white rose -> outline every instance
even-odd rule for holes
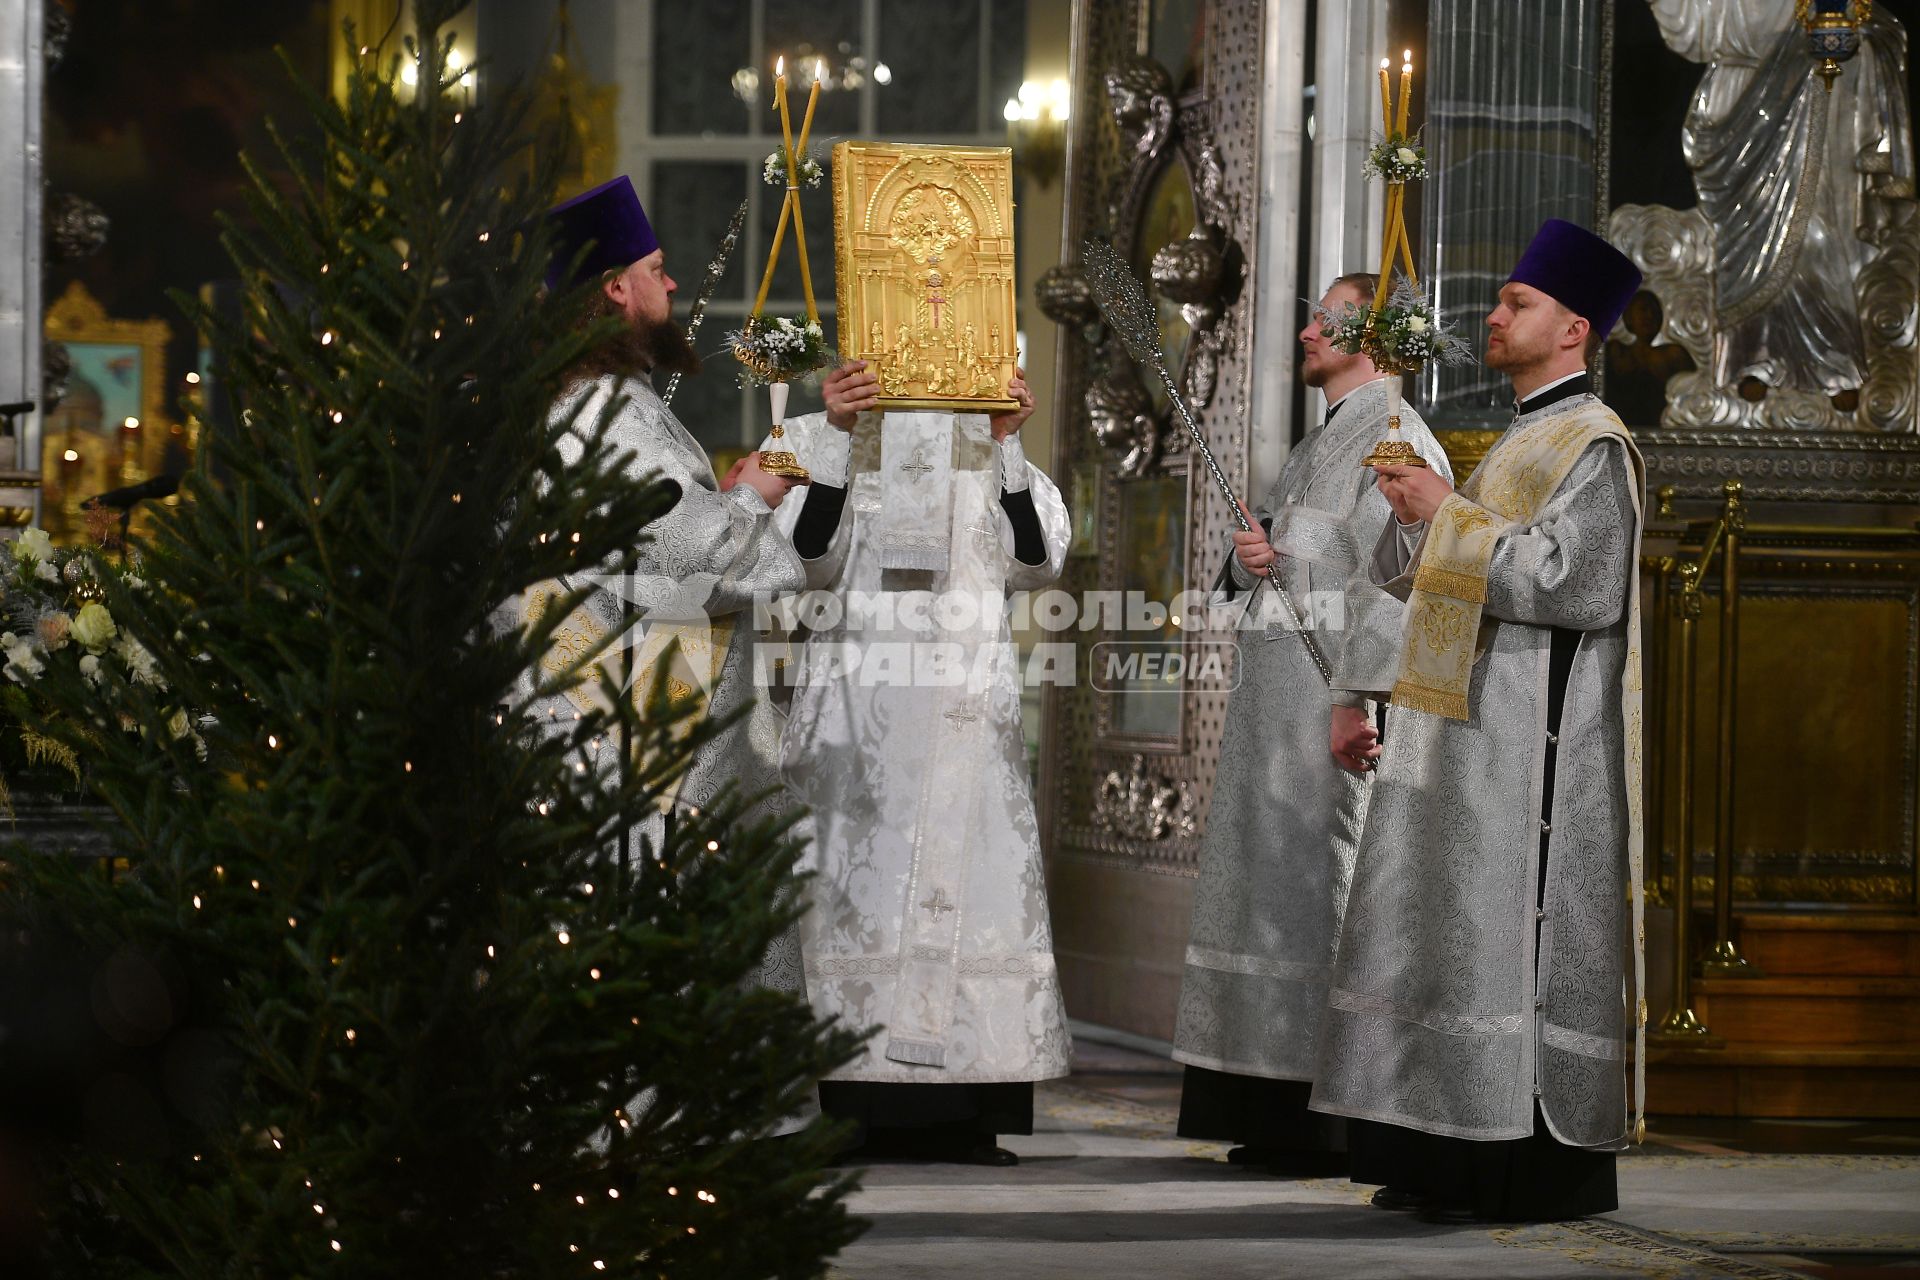
[[[117,625],[106,606],[94,600],[82,606],[70,625],[70,636],[91,653],[100,653],[113,640],[118,632]]]
[[[52,562],[47,560],[40,560],[35,565],[34,574],[39,579],[56,583],[60,581],[60,575],[58,570]]]
[[[49,534],[44,530],[37,527],[31,527],[22,531],[15,543],[16,554],[21,557],[44,561],[51,560],[53,553],[53,548]]]
[[[168,729],[172,737],[177,740],[187,735],[191,728],[191,724],[187,712],[183,709],[177,709],[168,719]]]
[[[79,670],[83,677],[90,686],[97,687],[101,684],[104,678],[101,673],[101,662],[98,656],[89,654],[82,656],[79,662]]]
[[[1416,315],[1408,318],[1407,327],[1412,334],[1424,334],[1428,332],[1429,326],[1428,322],[1422,317]]]
[[[1407,147],[1402,147],[1397,149],[1397,158],[1402,164],[1409,165],[1417,164],[1419,157],[1415,151]]]
[[[6,677],[17,683],[24,683],[44,672],[44,664],[32,646],[11,633],[6,633],[0,640],[0,648],[4,649],[6,659],[4,670]]]

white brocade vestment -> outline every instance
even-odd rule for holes
[[[1254,581],[1229,553],[1212,605],[1244,598],[1248,605],[1236,632],[1238,678],[1227,708],[1217,779],[1202,843],[1172,1056],[1183,1063],[1237,1074],[1302,1081],[1312,1078],[1326,988],[1366,805],[1368,780],[1337,767],[1330,750],[1331,691],[1268,586]],[[1386,383],[1382,378],[1352,390],[1328,424],[1312,432],[1294,450],[1255,518],[1271,522],[1270,536],[1289,597],[1344,687],[1383,688],[1390,685],[1398,659],[1402,604],[1366,580],[1376,540],[1393,523],[1391,509],[1362,460],[1388,432]],[[1447,459],[1419,417],[1403,408],[1402,435],[1443,476],[1452,478]]]
[[[1533,1133],[1536,1096],[1552,1138],[1570,1146],[1618,1149],[1629,1137],[1627,1063],[1638,1016],[1633,983],[1640,948],[1629,909],[1637,886],[1639,753],[1636,574],[1642,477],[1637,453],[1617,419],[1590,395],[1575,395],[1518,418],[1494,445],[1475,480],[1494,474],[1503,454],[1580,421],[1603,424],[1529,521],[1514,521],[1492,550],[1464,720],[1396,704],[1390,710],[1333,971],[1311,1104],[1317,1110],[1476,1141],[1524,1138]],[[1555,746],[1550,822],[1545,817],[1551,658],[1555,631],[1575,641]],[[1404,549],[1383,539],[1374,571],[1384,580],[1410,568]],[[1488,507],[1503,510],[1497,484]]]
[[[750,626],[754,601],[798,590],[805,582],[802,564],[765,503],[747,484],[720,493],[707,454],[643,378],[604,376],[575,385],[553,405],[551,421],[575,425],[559,444],[564,463],[576,463],[613,398],[622,397],[607,434],[610,445],[629,455],[624,474],[636,485],[654,473],[681,486],[680,501],[646,527],[630,581],[613,566],[600,567],[602,585],[583,606],[597,627],[617,635],[629,614],[620,597],[631,589],[633,612],[661,611],[672,601],[706,613],[725,653],[707,696],[707,715],[726,716],[750,704],[748,713],[697,750],[674,795],[680,805],[703,806],[730,783],[743,795],[767,797],[741,816],[747,824],[787,808],[791,802],[778,779],[779,712],[765,699],[756,699]],[[785,932],[763,959],[759,985],[805,997],[796,929]],[[571,698],[558,693],[534,703],[533,716],[565,734],[579,712]],[[607,734],[588,763],[604,777],[613,777],[621,766],[618,740]],[[635,828],[634,841],[661,842],[664,823],[657,817]],[[620,663],[618,639],[601,657],[602,664]],[[813,1108],[786,1120],[779,1131],[797,1129]],[[644,631],[632,643],[642,648]]]
[[[815,414],[786,424],[790,445],[819,483],[849,489],[832,543],[807,565],[809,584],[846,605],[839,620],[813,619],[782,745],[783,776],[814,815],[811,906],[801,930],[808,991],[817,1014],[877,1032],[834,1080],[919,1083],[1033,1082],[1067,1074],[1071,1049],[1052,951],[1038,834],[1021,723],[1021,675],[1008,621],[1008,593],[1047,585],[1060,573],[1070,538],[1067,511],[1052,481],[1025,460],[1016,437],[996,447],[984,415],[906,413],[861,415],[851,435]],[[999,502],[1003,487],[1030,490],[1045,540],[1045,562],[1028,566],[1015,560],[1013,527]],[[929,480],[948,488],[888,507],[886,486],[899,498]],[[779,515],[791,531],[808,491],[796,488]],[[882,445],[882,431],[910,432],[917,449]],[[942,561],[945,568],[887,568],[883,563]]]

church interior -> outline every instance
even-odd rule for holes
[[[506,1262],[494,1275],[1159,1276],[1920,1276],[1920,208],[1915,195],[1913,0],[739,0],[279,0],[0,0],[0,536],[24,549],[5,560],[0,609],[15,627],[35,569],[96,543],[122,564],[214,493],[253,494],[218,451],[245,448],[272,414],[229,384],[258,374],[228,347],[272,330],[234,241],[264,234],[259,189],[301,199],[288,154],[343,156],[371,74],[401,108],[431,96],[472,119],[511,99],[529,142],[499,184],[550,182],[553,204],[628,177],[678,285],[676,319],[699,297],[698,368],[665,394],[717,479],[787,443],[826,485],[806,424],[837,412],[820,376],[778,380],[775,414],[738,342],[770,316],[804,317],[875,374],[883,406],[1020,414],[1006,384],[1017,368],[1034,409],[1017,442],[1065,511],[1055,590],[1078,607],[1066,624],[1008,593],[1012,644],[1029,672],[1058,651],[1068,674],[1019,684],[1015,764],[1044,882],[1040,930],[1065,1014],[1072,1069],[1031,1085],[1031,1132],[1001,1129],[1016,1166],[887,1158],[814,1170],[848,1224],[812,1257],[682,1260],[649,1245],[626,1261]],[[1618,1209],[1560,1221],[1458,1223],[1387,1212],[1343,1171],[1282,1174],[1228,1160],[1233,1142],[1182,1133],[1183,1004],[1207,833],[1249,771],[1228,719],[1247,636],[1197,604],[1229,570],[1242,514],[1331,418],[1302,350],[1321,293],[1347,273],[1418,269],[1434,322],[1470,357],[1407,365],[1403,392],[1464,486],[1523,411],[1484,342],[1512,265],[1549,218],[1585,227],[1629,259],[1641,282],[1591,350],[1591,394],[1615,412],[1640,462],[1639,538],[1627,551],[1639,636],[1624,677],[1643,711],[1630,736],[1644,1039],[1612,1048],[1616,1076],[1643,1074],[1645,1128],[1618,1151]],[[42,723],[34,678],[68,640],[9,635],[0,724],[0,866],[63,861],[98,892],[154,893],[119,827],[161,831],[168,793],[113,783]],[[128,1019],[108,959],[72,978],[73,1010],[30,1014],[18,971],[0,1006],[0,1274],[322,1275],[321,1263],[216,1272],[205,1241],[128,1248],[137,1268],[88,1271],[85,1240],[45,1225],[80,1176],[35,1154],[36,1112],[67,1105],[44,1055],[5,1060],[63,1018]],[[1149,291],[1156,359],[1139,357],[1086,245],[1098,241]],[[908,235],[872,216],[904,164],[961,192]],[[156,1084],[155,1150],[184,1152],[203,1116]],[[128,1094],[76,1102],[75,1132],[149,1124]],[[216,756],[186,768],[260,798],[288,782]],[[1382,181],[1373,155],[1387,138],[1418,140],[1422,181]],[[133,641],[123,716],[177,714],[142,673]],[[675,1157],[725,1188],[724,1134]],[[1103,667],[1102,645],[1180,653],[1177,665]],[[84,956],[115,955],[110,926],[71,921]],[[95,594],[72,558],[72,620],[122,597]],[[148,1201],[223,1192],[156,1173]],[[353,1275],[351,1223],[315,1239]],[[927,929],[967,927],[936,882]],[[407,43],[423,4],[435,12],[435,55]],[[887,517],[853,480],[850,520]],[[239,541],[206,556],[264,567]],[[982,820],[951,806],[960,845]],[[757,1234],[749,1210],[713,1235]],[[263,1215],[267,1235],[312,1227]]]

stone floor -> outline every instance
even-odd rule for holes
[[[1621,1158],[1619,1212],[1583,1222],[1519,1227],[1448,1227],[1370,1208],[1367,1189],[1337,1179],[1271,1177],[1226,1165],[1224,1145],[1174,1137],[1181,1068],[1158,1053],[1080,1039],[1073,1077],[1039,1087],[1033,1136],[1004,1140],[1023,1160],[1014,1170],[879,1161],[870,1170],[852,1208],[873,1225],[828,1273],[842,1280],[930,1280],[941,1277],[1253,1280],[1257,1277],[1776,1277],[1811,1276],[1831,1280],[1920,1280],[1920,1125],[1891,1123],[1654,1121],[1649,1144]]]

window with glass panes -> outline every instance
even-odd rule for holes
[[[814,120],[811,151],[829,172],[827,182],[802,193],[815,300],[830,338],[836,335],[830,147],[843,138],[1005,146],[1004,103],[1017,96],[1025,57],[1027,0],[729,0],[697,4],[644,0],[619,16],[647,24],[649,81],[642,98],[623,112],[621,146],[680,288],[676,312],[684,319],[717,243],[740,200],[750,202],[746,228],[696,341],[706,363],[700,375],[682,381],[674,412],[711,452],[752,449],[767,433],[769,413],[765,391],[743,389],[723,337],[752,310],[784,192],[762,181],[763,162],[781,139],[773,85],[774,58],[785,55],[792,128],[798,135],[817,58],[825,58],[826,73]],[[804,316],[798,259],[789,227],[764,311],[769,316]],[[794,384],[788,413],[797,416],[821,408],[816,385]]]

